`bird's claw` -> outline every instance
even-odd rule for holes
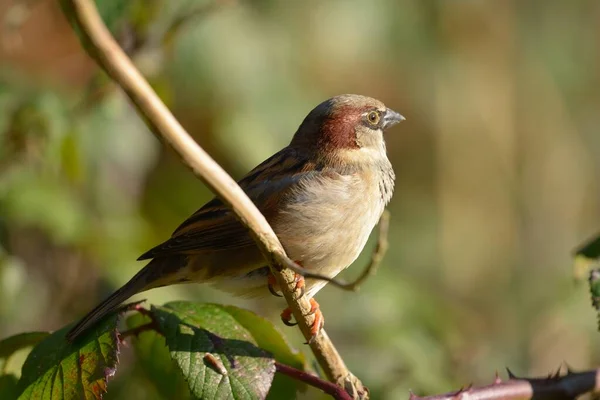
[[[292,312],[291,308],[287,307],[289,308],[284,309],[281,314],[281,319],[283,323],[287,326],[293,326],[297,325],[297,322],[291,322],[292,318]]]
[[[324,319],[318,303],[315,299],[311,298],[310,301],[311,309],[306,315],[313,315],[314,317],[313,322],[310,328],[311,338],[305,343],[308,344],[313,343],[322,328],[324,324]],[[296,272],[295,277],[295,284],[294,291],[296,294],[296,299],[300,299],[305,295],[306,283],[304,277]],[[284,324],[288,326],[293,326],[297,325],[297,322],[292,322],[292,310],[288,306],[281,314],[281,319]],[[275,290],[277,283],[273,275],[269,273],[268,282],[269,291],[275,295],[281,297]]]
[[[283,297],[283,295],[279,294],[275,288],[279,286],[278,285],[275,276],[271,273],[269,273],[267,278],[268,280],[268,289],[270,293],[274,296],[279,297]]]
[[[311,309],[308,315],[314,315],[314,319],[310,329],[311,335],[310,339],[304,344],[312,344],[320,332],[324,325],[324,318],[322,312],[320,311],[320,307],[317,301],[313,298],[310,298]]]
[[[297,298],[302,298],[305,294],[305,290],[306,286],[304,277],[296,272],[295,277],[295,281],[296,283],[295,288],[295,292],[299,292]]]
[[[297,300],[305,295],[305,280],[303,276],[296,273],[294,279],[295,283],[295,287],[294,292],[297,293]],[[272,273],[269,273],[267,277],[267,286],[270,293],[274,296],[279,297],[284,297],[278,291],[279,286],[275,277]]]
[[[311,337],[305,344],[311,344],[316,338],[324,325],[324,318],[319,305],[316,300],[311,298],[310,300],[311,310],[305,315],[314,315],[314,319],[311,325],[310,329]],[[286,308],[281,314],[281,319],[284,324],[288,326],[293,326],[297,325],[297,322],[292,322],[292,311],[290,308]]]

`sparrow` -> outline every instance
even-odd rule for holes
[[[386,153],[383,132],[405,118],[375,99],[360,95],[346,94],[328,99],[317,106],[306,116],[287,146],[254,168],[237,183],[267,219],[290,258],[309,271],[334,277],[355,261],[393,194],[395,175]],[[214,198],[183,222],[166,241],[141,255],[137,260],[151,260],[137,274],[79,321],[66,335],[69,342],[75,339],[133,295],[154,288],[187,282],[206,283],[239,296],[256,297],[277,292],[275,281],[262,255],[248,231],[236,218],[230,208],[218,198]],[[304,279],[298,274],[295,287],[310,299],[311,311],[315,316],[311,331],[314,340],[324,323],[318,304],[312,297],[328,282],[324,280]],[[291,325],[292,312],[288,308],[280,315],[286,324]]]

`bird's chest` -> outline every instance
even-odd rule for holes
[[[273,224],[276,232],[288,254],[293,260],[301,262],[304,267],[327,275],[334,276],[353,262],[361,252],[373,228],[377,223],[385,206],[385,201],[381,195],[381,183],[377,176],[351,175],[339,176],[305,182],[294,192],[289,201]]]

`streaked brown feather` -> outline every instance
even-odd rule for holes
[[[250,246],[254,246],[254,242],[245,228],[235,217],[232,211],[218,198],[214,198],[197,211],[180,225],[174,232],[171,238],[140,256],[137,260],[142,260],[177,254],[192,254],[210,250],[237,250]],[[300,154],[296,149],[287,147],[263,162],[242,178],[238,183],[269,221],[276,209],[275,205],[280,204],[282,199],[303,177],[316,172],[314,166],[308,158]]]

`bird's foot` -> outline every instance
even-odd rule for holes
[[[311,333],[311,338],[305,344],[311,344],[315,340],[317,336],[320,332],[324,325],[324,318],[322,312],[320,311],[320,307],[317,301],[313,298],[310,299],[311,309],[309,315],[314,315],[314,319],[310,329]]]
[[[324,318],[319,305],[315,299],[311,298],[310,301],[311,309],[307,315],[314,315],[314,319],[311,325],[310,329],[311,337],[306,344],[311,344],[315,339],[324,325]],[[288,326],[293,326],[297,324],[297,322],[292,322],[292,311],[290,308],[286,308],[281,314],[281,318],[283,323]]]
[[[270,271],[267,277],[268,283],[268,289],[271,294],[277,297],[283,297],[283,295],[279,293],[278,294],[279,287],[275,277]]]
[[[307,315],[315,315],[310,330],[311,336],[307,343],[308,344],[312,343],[318,335],[324,324],[324,319],[318,303],[315,299],[311,298],[310,301],[311,308]],[[305,278],[296,272],[294,279],[295,284],[294,291],[297,300],[305,296],[306,285]],[[284,324],[288,326],[293,326],[297,325],[297,322],[292,322],[292,311],[289,307],[281,312],[281,319]],[[280,297],[282,296],[277,291],[279,287],[273,274],[269,274],[268,279],[268,283],[269,291],[273,294]],[[301,265],[298,261],[297,264]]]
[[[283,295],[279,293],[280,289],[279,285],[275,277],[271,272],[267,276],[267,284],[269,292],[273,295],[277,297],[283,297]],[[305,280],[303,276],[295,272],[295,276],[294,280],[295,284],[295,289],[294,291],[297,295],[297,299],[303,297],[305,293]]]
[[[303,276],[297,273],[295,273],[295,293],[300,293],[296,295],[298,299],[304,296],[306,287],[305,280]]]
[[[292,312],[291,308],[287,307],[289,308],[284,309],[281,314],[281,319],[283,323],[287,326],[293,326],[297,325],[297,322],[292,322]]]

